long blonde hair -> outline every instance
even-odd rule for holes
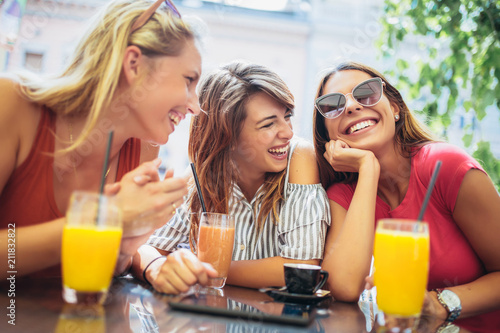
[[[344,62],[333,68],[326,70],[323,74],[319,84],[315,99],[316,99],[324,94],[324,88],[329,79],[340,71],[353,70],[363,71],[373,77],[379,77],[385,82],[384,93],[387,97],[390,103],[398,107],[399,111],[400,119],[396,124],[394,143],[400,150],[405,157],[409,157],[413,154],[426,143],[436,140],[435,136],[412,114],[403,99],[399,91],[389,83],[387,79],[379,72],[372,68],[362,64],[354,62]],[[325,118],[314,108],[313,119],[313,133],[314,143],[320,174],[320,178],[322,185],[326,188],[331,184],[340,182],[347,183],[351,183],[357,179],[357,173],[341,172],[334,171],[329,163],[325,160],[324,154],[326,150],[325,146],[330,140],[328,132],[325,125]]]
[[[190,129],[189,150],[189,155],[195,166],[201,185],[206,208],[208,212],[228,213],[232,186],[239,178],[238,170],[232,158],[232,151],[236,149],[238,137],[247,115],[246,104],[255,93],[263,92],[291,111],[294,107],[294,97],[282,79],[275,73],[263,66],[241,62],[233,62],[224,66],[205,77],[199,87],[199,99],[201,108],[207,112],[193,118]],[[271,219],[276,224],[279,219],[279,205],[283,198],[286,169],[277,173],[268,173],[265,178],[264,189],[265,194],[261,199],[261,209],[256,222],[256,229],[262,228],[269,213],[272,212]],[[202,209],[195,191],[190,198],[190,212],[198,212]],[[198,222],[195,217],[191,229],[191,238],[196,239],[195,234]]]
[[[77,47],[68,65],[61,74],[51,79],[44,79],[32,76],[21,76],[21,92],[29,100],[47,107],[58,115],[67,116],[86,116],[87,120],[82,133],[66,151],[74,150],[85,140],[95,126],[103,110],[109,107],[117,89],[125,50],[129,45],[134,45],[140,48],[143,54],[149,57],[160,56],[175,56],[179,54],[187,41],[197,38],[198,34],[183,20],[173,15],[170,9],[162,5],[153,15],[143,27],[131,33],[131,28],[135,20],[151,5],[151,1],[137,0],[116,0],[110,2],[95,15],[86,32]]]

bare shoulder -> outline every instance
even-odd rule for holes
[[[498,217],[500,214],[500,197],[493,183],[487,174],[477,169],[470,169],[466,174],[460,187],[453,213],[453,217],[455,221],[484,264],[488,271],[496,271],[500,270],[500,242],[498,242],[498,236],[500,233],[500,221]]]
[[[142,141],[141,142],[141,149],[140,164],[141,164],[145,162],[151,161],[157,158],[158,156],[160,147],[157,145],[152,144],[148,142]]]
[[[13,78],[2,76],[0,79],[0,90],[2,93],[2,101],[0,104],[0,146],[3,148],[0,152],[0,188],[2,188],[15,168],[23,162],[30,150],[37,129],[40,113],[35,105],[21,96],[18,82]]]
[[[318,167],[315,153],[313,145],[309,142],[305,140],[299,140],[295,149],[291,157],[289,172],[289,182],[299,184],[316,184],[320,182],[319,177]]]
[[[36,132],[41,113],[40,112],[40,106],[24,97],[21,92],[19,82],[13,77],[0,76],[0,90],[2,93],[2,103],[0,103],[0,126],[4,129],[12,131],[16,130],[20,131],[20,135],[29,137]]]
[[[16,109],[19,105],[17,104],[22,103],[22,99],[19,92],[19,84],[14,79],[14,78],[2,76],[0,79],[0,90],[2,93],[2,103],[0,103],[0,116],[2,120],[2,126],[4,119],[10,119],[18,113]]]
[[[9,120],[22,119],[24,125],[33,119],[36,123],[38,122],[39,114],[37,105],[23,97],[20,91],[19,82],[14,77],[0,76],[0,90],[2,93],[2,103],[0,103],[0,116],[2,119],[2,125],[4,124],[3,120]],[[8,127],[12,127],[13,123],[10,123]]]

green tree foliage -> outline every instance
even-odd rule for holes
[[[483,167],[487,170],[493,181],[497,185],[497,189],[499,188],[500,180],[500,162],[491,154],[489,142],[482,141],[478,143],[478,146],[472,156],[481,162]]]
[[[409,98],[417,100],[425,94],[425,105],[419,113],[424,116],[428,125],[433,129],[442,128],[446,129],[450,124],[455,111],[462,108],[467,112],[473,112],[479,121],[485,117],[487,108],[500,108],[500,1],[496,0],[386,0],[384,8],[385,15],[382,19],[383,30],[379,42],[379,48],[385,58],[393,58],[401,41],[405,40],[418,43],[421,56],[417,59],[397,59],[395,67],[390,74],[397,79],[401,88],[409,93]],[[492,178],[500,190],[500,162],[491,153],[488,142],[478,141],[473,147],[473,154],[483,165]],[[465,128],[463,139],[464,144],[467,148],[474,142],[473,137],[474,133],[470,127]],[[414,77],[415,70],[419,76]],[[440,133],[447,135],[445,130]]]

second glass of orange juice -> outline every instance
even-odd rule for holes
[[[207,287],[220,288],[224,287],[227,277],[232,258],[235,231],[234,218],[228,214],[208,213],[203,212],[201,215],[198,232],[197,251],[198,258],[203,262],[210,263],[218,273],[217,278],[211,278]]]
[[[388,326],[396,325],[404,327],[393,327],[400,331],[410,330],[417,324],[422,308],[427,286],[429,263],[429,233],[427,223],[413,220],[383,219],[378,222],[375,236],[374,253],[374,283],[377,289],[377,305],[384,314],[385,321]]]

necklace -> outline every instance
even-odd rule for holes
[[[74,141],[73,140],[73,124],[71,120],[68,121],[69,129],[69,134],[70,142],[70,146],[73,146]],[[78,175],[75,162],[72,163],[73,167],[74,174],[75,176],[78,184]],[[108,167],[104,179],[106,180],[109,173],[111,167]]]

